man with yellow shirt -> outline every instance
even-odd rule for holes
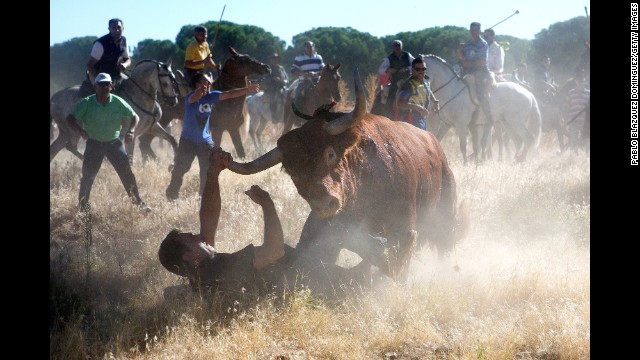
[[[204,74],[207,66],[212,69],[219,70],[218,66],[212,59],[211,51],[207,42],[207,28],[201,25],[197,25],[194,30],[194,41],[191,42],[186,49],[184,66],[186,71],[185,75],[187,80],[191,83],[191,79],[196,73],[200,73]]]

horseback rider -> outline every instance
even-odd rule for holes
[[[463,43],[459,44],[457,51],[457,56],[463,68],[463,75],[470,74],[474,74],[474,79],[477,97],[481,107],[487,119],[487,129],[495,122],[494,121],[488,100],[490,85],[492,82],[491,77],[487,63],[488,59],[488,45],[486,41],[480,37],[481,28],[481,24],[477,22],[472,22],[469,29],[470,39]],[[474,112],[474,118],[478,112]],[[486,136],[483,137],[486,142]]]
[[[487,42],[488,46],[488,58],[487,63],[489,70],[495,74],[497,81],[505,81],[503,77],[504,67],[504,60],[505,54],[504,50],[495,40],[495,30],[491,29],[485,29],[484,33],[484,37]]]
[[[78,95],[82,98],[91,95],[95,93],[94,86],[96,77],[98,73],[105,73],[109,74],[112,80],[112,85],[115,90],[126,77],[122,72],[131,65],[131,60],[129,55],[126,37],[122,35],[124,28],[122,20],[118,18],[109,19],[108,25],[109,33],[101,37],[94,42],[89,59],[86,66],[87,70],[86,78],[81,85]]]
[[[390,84],[387,97],[392,101],[387,100],[384,106],[383,114],[392,119],[394,116],[394,102],[398,88],[398,82],[407,78],[411,73],[411,65],[414,58],[411,53],[403,50],[403,44],[401,40],[394,40],[391,44],[393,51],[383,61],[378,70],[380,76],[387,75],[390,79]]]
[[[550,65],[551,61],[549,55],[543,55],[541,59],[539,67],[536,69],[534,82],[535,96],[545,102],[550,103],[555,97],[557,93],[558,89],[558,85],[555,81],[550,71]]]
[[[325,65],[322,56],[315,51],[315,44],[311,41],[304,41],[304,53],[296,56],[291,67],[291,72],[298,77],[298,84],[294,91],[294,103],[298,105],[302,103],[302,99],[305,95],[306,90],[318,84],[320,72]]]
[[[201,25],[199,25],[194,28],[194,39],[187,47],[185,51],[185,61],[184,65],[185,73],[185,77],[194,90],[196,87],[195,83],[192,81],[195,74],[198,73],[204,74],[207,67],[219,71],[219,66],[213,61],[211,51],[207,39],[207,28]]]
[[[284,68],[280,63],[280,57],[278,53],[275,53],[269,57],[271,70],[271,73],[266,75],[263,82],[264,90],[264,101],[269,102],[271,114],[271,118],[275,118],[278,105],[285,88],[288,84],[288,76]]]

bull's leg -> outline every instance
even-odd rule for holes
[[[229,130],[229,134],[236,150],[238,158],[245,158],[246,154],[243,146],[241,137],[238,129],[232,129],[234,130]]]

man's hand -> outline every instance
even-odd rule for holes
[[[209,167],[208,172],[219,173],[223,170],[228,167],[228,166],[233,160],[232,155],[224,150],[223,151],[221,147],[217,146],[212,148],[210,153],[209,160]]]
[[[269,202],[270,201],[272,201],[269,193],[262,189],[257,185],[252,185],[250,189],[245,191],[245,194],[249,196],[250,197],[252,201],[259,205],[262,205]]]

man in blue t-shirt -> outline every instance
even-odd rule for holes
[[[195,157],[199,158],[200,178],[199,194],[202,195],[206,179],[210,151],[215,145],[210,134],[209,123],[213,105],[220,101],[245,95],[250,92],[259,92],[259,84],[251,84],[247,87],[234,89],[222,92],[217,90],[210,91],[212,80],[209,74],[196,73],[192,79],[195,89],[185,97],[185,113],[182,130],[172,172],[170,184],[166,190],[166,195],[169,200],[176,200],[179,196],[179,191],[183,181],[184,174],[188,172]]]

